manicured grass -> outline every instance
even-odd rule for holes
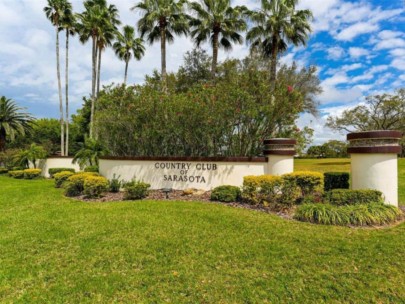
[[[307,170],[311,171],[326,172],[350,172],[350,159],[342,159],[336,158],[338,159],[295,159],[295,170],[303,171]],[[405,205],[405,158],[403,158],[398,160],[398,189],[399,199],[400,205]]]
[[[285,220],[273,215],[215,204],[191,202],[157,202],[151,201],[112,203],[84,203],[62,197],[62,191],[52,188],[52,180],[14,180],[0,175],[0,303],[239,303],[401,303],[405,297],[405,224],[385,229],[353,229],[344,227],[324,226]]]

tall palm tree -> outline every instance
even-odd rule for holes
[[[241,44],[243,40],[241,33],[247,29],[247,25],[243,17],[247,12],[247,8],[243,6],[233,7],[231,5],[231,0],[201,0],[200,3],[196,2],[191,3],[191,8],[194,13],[195,17],[191,20],[190,24],[192,28],[191,34],[197,46],[206,41],[210,41],[213,49],[212,64],[211,72],[213,77],[215,76],[218,58],[218,52],[219,48],[223,48],[226,50],[232,50],[232,43],[237,43]]]
[[[84,2],[85,11],[77,16],[80,22],[78,25],[78,29],[80,36],[80,41],[84,43],[91,39],[92,41],[92,82],[91,105],[90,132],[90,139],[93,135],[95,104],[100,85],[101,53],[106,46],[110,45],[117,27],[120,23],[118,16],[118,11],[115,5],[107,5],[106,0],[88,0]]]
[[[113,44],[113,48],[116,54],[119,59],[125,61],[125,65],[124,84],[126,84],[127,80],[128,68],[129,62],[133,56],[136,60],[140,60],[143,56],[145,51],[142,38],[135,38],[135,29],[129,25],[123,26],[123,33],[117,33],[117,38],[116,36],[117,41]]]
[[[17,135],[23,135],[31,131],[32,127],[33,117],[29,114],[23,111],[24,109],[20,107],[12,100],[2,96],[0,99],[0,152],[4,151],[6,147],[6,138],[8,137],[13,141]]]
[[[61,136],[61,155],[64,156],[64,148],[65,150],[64,143],[64,118],[63,111],[62,92],[60,70],[59,47],[59,32],[61,29],[61,22],[67,12],[69,8],[68,4],[66,0],[47,0],[48,5],[44,9],[46,16],[51,22],[55,28],[56,34],[56,50],[57,72],[58,86],[59,98],[60,114]]]
[[[274,82],[276,78],[277,57],[288,49],[288,43],[292,43],[296,46],[301,45],[305,45],[311,31],[310,21],[312,20],[312,14],[310,10],[295,10],[296,6],[300,0],[261,0],[261,10],[250,14],[251,20],[256,24],[248,31],[246,39],[252,44],[252,48],[260,48],[264,56],[271,59],[270,75],[270,79]]]
[[[73,12],[71,3],[67,1],[67,8],[61,22],[61,27],[65,30],[66,36],[66,48],[65,55],[66,53],[65,62],[65,155],[68,156],[69,154],[69,37],[76,35],[76,18]]]
[[[131,10],[136,10],[141,12],[142,16],[140,20],[138,21],[137,26],[142,38],[146,36],[149,43],[152,44],[155,42],[160,40],[161,44],[161,73],[164,89],[166,86],[166,79],[167,75],[166,68],[166,42],[172,43],[174,39],[174,35],[187,35],[189,27],[188,21],[188,17],[185,13],[185,5],[187,4],[187,0],[143,0],[131,8]]]

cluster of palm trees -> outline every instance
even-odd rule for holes
[[[140,60],[145,53],[144,38],[150,45],[160,40],[161,50],[161,67],[162,87],[166,88],[166,45],[174,40],[177,35],[190,35],[197,47],[208,41],[212,47],[212,79],[216,76],[219,49],[231,50],[233,44],[240,44],[244,42],[243,33],[247,31],[246,39],[254,49],[259,50],[265,56],[271,59],[271,80],[275,81],[277,60],[279,54],[287,50],[289,42],[295,45],[305,45],[311,31],[310,22],[313,14],[308,10],[295,10],[299,0],[261,0],[261,10],[251,11],[245,6],[232,6],[231,0],[201,0],[197,1],[179,0],[142,0],[130,9],[141,13],[141,17],[136,24],[140,37],[136,37],[135,28],[127,25],[123,27],[123,33],[119,32],[118,28],[120,24],[118,11],[115,5],[108,4],[106,0],[84,0],[85,11],[79,14],[73,14],[71,3],[67,0],[48,0],[48,6],[44,8],[46,15],[55,27],[56,31],[57,75],[58,81],[61,120],[61,150],[62,156],[68,154],[69,119],[68,108],[68,52],[69,36],[77,33],[81,42],[85,43],[90,40],[92,44],[92,78],[91,101],[90,139],[94,134],[93,122],[94,118],[95,104],[100,88],[101,60],[103,51],[108,47],[112,46],[117,56],[125,62],[124,84],[127,80],[129,61],[133,58]],[[64,120],[59,58],[59,31],[66,31],[66,50],[65,100],[66,107]]]

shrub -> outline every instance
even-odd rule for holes
[[[292,187],[295,185],[300,188],[303,197],[304,197],[315,192],[322,192],[323,188],[324,182],[323,174],[318,172],[304,171],[299,171],[291,173],[282,175],[283,182],[285,182]]]
[[[48,171],[49,174],[52,179],[56,173],[64,172],[68,171],[74,173],[75,173],[75,169],[71,168],[50,168]]]
[[[335,189],[349,189],[349,180],[350,176],[349,173],[345,172],[325,172],[324,175],[324,191],[326,192]]]
[[[107,179],[105,177],[99,176],[87,176],[84,180],[84,189],[83,191],[87,198],[95,198],[100,197],[103,193],[107,192],[109,187],[109,183]]]
[[[330,191],[326,194],[326,198],[330,204],[339,206],[343,205],[347,205],[364,204],[375,202],[383,202],[382,196],[382,192],[375,190],[365,189],[367,190],[357,190],[339,189],[335,189]]]
[[[109,188],[110,192],[114,193],[118,193],[120,191],[122,184],[122,183],[119,179],[119,177],[117,178],[114,173],[113,179],[110,180],[109,184]]]
[[[40,177],[42,170],[38,169],[25,169],[24,172],[24,179],[32,179]]]
[[[97,173],[87,172],[81,172],[73,175],[69,177],[68,178],[64,184],[65,191],[65,195],[70,197],[77,196],[81,195],[84,189],[84,182],[87,177],[91,176],[95,176],[99,175]]]
[[[142,199],[148,196],[148,189],[150,188],[150,184],[139,181],[134,180],[134,181],[129,182],[124,185],[125,192],[124,193],[124,199],[127,200],[133,200]]]
[[[242,197],[243,201],[253,205],[272,202],[274,202],[277,200],[280,193],[281,181],[281,177],[268,175],[262,175],[260,176],[248,176],[244,177],[243,185],[242,190]]]
[[[14,171],[9,171],[8,173],[10,177],[12,177],[16,179],[23,179],[24,177],[24,170],[12,170]]]
[[[99,171],[99,167],[97,166],[87,166],[84,170],[84,172],[94,172],[98,173]]]
[[[74,173],[70,171],[62,171],[55,174],[54,173],[55,187],[58,188],[62,187],[64,183],[70,176],[74,175]]]
[[[234,202],[239,200],[241,195],[241,191],[239,187],[227,185],[223,185],[225,186],[221,186],[214,188],[211,194],[211,200],[223,202]]]
[[[8,173],[8,169],[6,168],[0,168],[0,175],[5,174],[7,174]]]
[[[369,204],[358,205],[335,206],[328,204],[305,204],[297,208],[294,218],[298,220],[303,221],[320,224],[331,225],[353,225],[357,226],[374,225],[382,225],[391,223],[401,218],[402,214],[401,210],[391,205],[386,205],[374,202]]]

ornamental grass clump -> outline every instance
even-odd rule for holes
[[[55,174],[54,175],[54,180],[55,188],[61,188],[65,182],[66,182],[69,177],[76,174],[70,171],[62,171]]]
[[[328,204],[305,204],[298,207],[295,213],[294,218],[298,220],[312,223],[330,225],[353,226],[364,226],[383,225],[392,223],[400,219],[403,215],[400,209],[394,206],[385,204],[378,202],[373,202],[373,203],[358,205],[352,205],[336,206]]]
[[[241,191],[239,187],[227,185],[222,185],[224,186],[220,186],[213,189],[211,195],[211,200],[215,201],[226,202],[226,203],[240,201]]]
[[[88,198],[97,198],[101,197],[103,193],[108,192],[109,187],[109,183],[107,179],[105,177],[99,176],[87,176],[84,180],[83,191],[84,195]]]

